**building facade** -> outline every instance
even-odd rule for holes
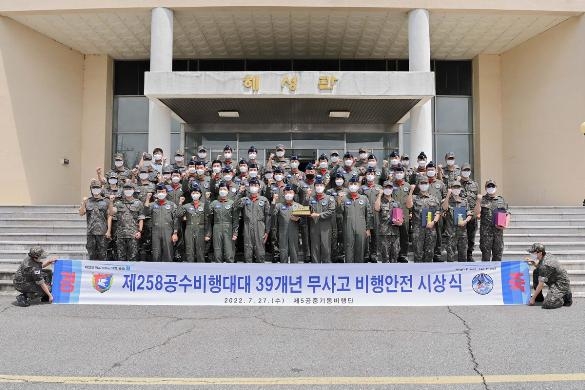
[[[471,162],[478,182],[493,178],[509,202],[515,205],[580,205],[585,195],[585,174],[578,167],[585,152],[585,138],[579,127],[585,120],[585,44],[585,1],[560,2],[540,1],[365,1],[355,5],[331,0],[279,2],[277,6],[266,1],[223,2],[175,0],[163,1],[0,1],[0,126],[2,133],[0,160],[9,174],[0,204],[74,204],[88,193],[88,184],[98,167],[110,168],[113,152],[124,152],[127,164],[136,165],[141,152],[161,146],[170,159],[178,147],[193,155],[197,146],[206,145],[214,157],[229,143],[237,155],[245,156],[249,146],[255,145],[263,158],[280,142],[306,162],[333,150],[355,152],[364,145],[382,160],[393,150],[409,154],[413,161],[421,150],[440,164],[446,152],[455,152],[458,163]]]

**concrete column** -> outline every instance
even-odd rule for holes
[[[409,56],[409,71],[414,72],[430,72],[430,45],[429,22],[429,12],[424,9],[415,9],[410,11],[408,16]],[[410,113],[411,123],[411,137],[410,156],[415,159],[421,151],[425,151],[429,161],[433,158],[433,142],[431,101],[419,106],[413,108]]]
[[[173,11],[169,9],[160,7],[152,9],[151,20],[151,37],[150,72],[172,72],[173,46]],[[158,147],[162,148],[168,159],[175,152],[170,150],[171,144],[171,114],[169,109],[151,100],[149,103],[149,123],[148,152],[152,152],[154,148]]]

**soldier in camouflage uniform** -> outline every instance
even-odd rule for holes
[[[336,203],[335,198],[325,193],[325,178],[319,175],[315,180],[314,186],[315,190],[315,194],[310,190],[307,194],[304,205],[310,206],[311,214],[307,219],[309,226],[311,251],[311,261],[314,263],[331,263],[331,250],[332,222],[335,218],[336,208]]]
[[[135,186],[130,182],[123,185],[123,198],[119,198],[115,200],[111,216],[116,217],[117,223],[115,238],[117,250],[117,261],[136,261],[138,256],[139,242],[143,229],[144,218],[143,209],[143,204],[134,197]]]
[[[176,204],[167,200],[167,193],[165,185],[160,182],[156,187],[156,200],[151,204],[151,195],[147,196],[145,204],[145,213],[151,217],[152,229],[152,261],[157,262],[171,262],[173,259],[173,244],[178,241],[178,229],[177,208]]]
[[[374,204],[378,195],[382,190],[382,186],[378,184],[380,176],[376,176],[376,171],[374,167],[368,167],[366,170],[366,184],[363,185],[361,189],[361,194],[367,197],[372,211],[374,208]],[[369,262],[376,263],[379,257],[378,227],[379,221],[379,213],[373,213],[373,229],[368,241],[369,241],[366,250],[365,257]]]
[[[473,215],[479,213],[479,206],[476,201],[477,206],[475,210],[471,209],[467,198],[462,191],[461,184],[459,181],[453,181],[450,185],[447,195],[443,201],[442,207],[444,211],[445,231],[446,237],[445,244],[447,255],[447,261],[451,262],[455,261],[466,262],[467,246],[467,233],[466,226],[473,217]],[[455,215],[456,211],[460,214]]]
[[[398,202],[403,211],[404,218],[403,223],[399,226],[400,238],[400,251],[398,259],[398,263],[408,263],[408,258],[410,221],[409,220],[409,210],[406,205],[406,201],[408,197],[410,189],[410,186],[406,180],[406,174],[402,165],[399,166],[394,169],[394,180],[393,199]]]
[[[393,220],[392,213],[394,208],[402,208],[399,202],[394,199],[392,195],[394,189],[392,181],[388,180],[383,183],[383,190],[379,191],[374,206],[374,211],[378,216],[378,229],[379,245],[382,263],[396,263],[399,255],[400,235],[400,226],[403,225],[404,218]]]
[[[416,186],[411,185],[407,202],[407,207],[412,210],[412,224],[413,232],[412,239],[414,255],[414,262],[432,262],[436,239],[436,225],[441,216],[440,205],[440,200],[429,192],[429,179],[425,176],[420,175],[418,185],[419,194],[413,195]],[[425,224],[423,226],[423,217]]]
[[[132,174],[131,170],[127,167],[125,166],[124,161],[124,157],[122,153],[116,153],[114,156],[114,165],[111,170],[107,172],[106,177],[111,177],[111,174],[114,173],[119,176],[121,174],[122,174],[128,178],[132,179]]]
[[[209,203],[202,194],[203,192],[197,183],[193,182],[191,190],[191,197],[192,201],[187,204],[179,206],[177,213],[178,220],[186,219],[186,227],[184,231],[185,251],[185,260],[188,262],[196,261],[200,263],[205,262],[206,242],[210,241],[211,233],[210,214]]]
[[[305,204],[309,197],[308,193],[314,193],[315,179],[315,168],[312,163],[308,163],[305,168],[305,179],[299,183],[298,189],[299,203]],[[310,247],[311,247],[310,241],[309,224],[305,223],[300,226],[301,230],[301,246],[303,254],[303,260],[306,264],[311,261]]]
[[[174,161],[172,165],[173,170],[178,172],[182,174],[182,173],[186,171],[187,168],[185,164],[185,159],[184,152],[180,149],[178,149],[175,154]]]
[[[250,196],[243,197],[236,201],[236,212],[241,212],[243,217],[244,259],[245,262],[253,262],[261,263],[265,261],[265,244],[268,238],[271,223],[270,204],[268,199],[263,196],[259,195],[260,187],[260,182],[256,179],[252,179],[249,186]]]
[[[210,212],[213,222],[213,236],[214,262],[223,262],[234,263],[234,243],[237,239],[239,226],[239,214],[234,208],[234,200],[229,198],[229,190],[225,182],[218,183],[218,199],[211,202],[210,207]]]
[[[367,243],[367,239],[370,235],[373,227],[373,215],[371,206],[366,196],[359,194],[359,178],[355,176],[350,179],[349,186],[349,192],[346,196],[343,193],[338,196],[337,202],[343,216],[344,226],[344,235],[345,259],[346,263],[363,263],[365,250]]]
[[[13,278],[13,286],[21,294],[16,297],[16,301],[18,306],[26,307],[30,305],[30,301],[40,296],[42,302],[53,302],[53,297],[51,293],[52,275],[51,270],[44,269],[58,259],[52,258],[43,262],[47,256],[44,250],[39,247],[34,247],[29,250],[28,255],[21,263]]]
[[[84,197],[79,210],[79,216],[87,215],[87,241],[86,246],[88,253],[89,260],[106,260],[108,241],[105,233],[110,233],[108,229],[108,210],[111,210],[112,204],[109,199],[103,197],[103,191],[100,180],[92,179],[90,183],[90,188],[92,196],[90,198]]]
[[[118,258],[117,253],[116,240],[115,240],[117,228],[117,220],[115,216],[109,216],[107,221],[108,225],[108,229],[110,233],[107,238],[109,238],[106,256],[106,260],[113,261]],[[107,184],[104,193],[104,197],[116,200],[122,197],[122,190],[118,183],[123,184],[125,180],[120,180],[116,172],[112,171],[107,178]]]
[[[145,215],[143,230],[140,240],[139,247],[139,260],[144,261],[151,261],[152,257],[151,255],[152,245],[152,225],[150,215]],[[155,184],[150,181],[148,168],[143,167],[139,169],[138,179],[138,183],[136,187],[137,197],[144,205],[148,196],[152,197],[156,190]]]
[[[534,278],[539,282],[535,286],[535,291],[529,303],[531,305],[535,305],[536,297],[541,294],[545,284],[548,286],[548,292],[544,300],[542,307],[544,309],[555,309],[564,306],[571,306],[573,302],[569,279],[567,272],[554,257],[546,253],[546,249],[544,245],[539,243],[534,243],[527,251],[535,256],[527,259],[528,262],[536,267],[533,274]]]
[[[298,242],[299,228],[301,221],[301,217],[292,215],[292,212],[300,207],[300,204],[294,201],[295,195],[295,191],[293,185],[287,184],[282,191],[282,199],[278,191],[274,193],[271,204],[271,213],[273,217],[272,223],[277,225],[279,252],[279,259],[281,263],[296,263],[298,262],[299,240]]]
[[[494,213],[499,210],[507,212],[508,206],[503,197],[496,194],[497,190],[496,183],[491,179],[486,182],[485,186],[487,194],[482,197],[477,197],[481,207],[480,226],[480,249],[482,253],[482,261],[501,261],[504,247],[503,229],[496,226],[494,222]]]
[[[446,197],[447,191],[447,186],[441,180],[437,179],[437,167],[432,161],[427,164],[427,176],[429,180],[429,193],[441,202]],[[442,237],[444,230],[443,219],[439,219],[438,223],[435,225],[436,233],[436,237],[433,262],[442,262],[442,255],[443,241]]]
[[[471,174],[471,167],[469,163],[462,164],[460,183],[461,181],[463,197],[466,197],[471,209],[475,209],[477,201],[477,196],[480,190],[478,184],[470,178]],[[467,235],[467,261],[470,262],[474,261],[472,255],[475,244],[475,238],[477,230],[477,214],[473,215],[471,219],[466,225]]]
[[[459,179],[461,175],[461,171],[460,167],[455,164],[455,154],[452,152],[448,152],[445,156],[446,167],[439,166],[440,179],[444,182],[445,186],[447,186],[452,182]]]

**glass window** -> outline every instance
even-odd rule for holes
[[[130,133],[143,132],[148,133],[148,113],[149,107],[148,98],[144,97],[137,97],[119,96],[114,98],[114,127],[113,131],[120,133],[126,132]]]
[[[460,165],[471,160],[471,138],[468,134],[458,135],[452,135],[438,134],[435,136],[436,148],[436,153],[435,162],[445,165],[444,157],[447,152],[453,152],[455,155],[456,163]]]
[[[435,98],[435,128],[437,133],[469,133],[471,128],[471,97],[451,97],[439,96]]]
[[[343,150],[344,146],[345,138],[343,133],[292,133],[292,143],[294,148],[303,149],[310,149],[337,150]]]
[[[137,165],[143,152],[147,150],[148,144],[148,134],[125,134],[121,133],[119,134],[114,134],[115,148],[116,152],[123,153],[125,157],[125,162],[131,167]]]

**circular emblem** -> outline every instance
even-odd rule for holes
[[[435,183],[435,188],[440,189],[440,187],[441,187],[439,183],[437,183],[436,185]]]
[[[203,207],[201,206],[199,206],[198,209],[199,212],[202,212],[203,211]]]
[[[488,275],[483,273],[480,273],[475,276],[472,281],[472,287],[474,291],[478,294],[483,295],[487,295],[492,291],[493,287],[493,282],[492,278]]]
[[[328,202],[326,201],[328,200],[324,200],[320,203],[324,206],[326,206]]]
[[[364,204],[364,201],[360,199],[358,202],[361,206],[362,205]]]
[[[232,187],[230,188],[231,192],[235,193],[237,191],[236,187]]]
[[[231,207],[230,203],[229,205],[228,203],[225,207],[226,210],[229,210]]]

